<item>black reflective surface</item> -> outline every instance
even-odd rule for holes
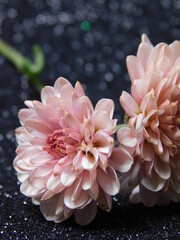
[[[140,40],[141,33],[147,33],[154,45],[162,41],[169,43],[176,39],[180,39],[180,0],[163,0],[159,1],[137,0],[110,1],[100,0],[85,1],[81,0],[66,0],[62,1],[54,0],[26,0],[22,1],[0,0],[0,33],[2,38],[14,46],[27,56],[31,57],[31,46],[35,43],[42,45],[46,59],[46,66],[40,78],[46,84],[52,85],[58,76],[63,76],[69,79],[73,85],[77,79],[82,83],[94,105],[102,97],[112,98],[116,104],[115,115],[121,123],[123,119],[123,112],[120,108],[118,100],[122,90],[130,90],[130,83],[125,65],[125,57],[130,54],[135,54]],[[39,99],[39,94],[28,82],[26,77],[20,75],[12,65],[0,56],[0,239],[180,239],[180,205],[172,203],[166,207],[145,208],[142,204],[133,205],[128,202],[127,198],[119,200],[114,199],[113,208],[110,213],[105,213],[99,210],[96,219],[88,227],[81,227],[75,224],[73,217],[65,222],[58,224],[46,221],[40,213],[39,207],[32,205],[31,200],[22,195],[19,191],[19,185],[12,164],[15,154],[16,143],[14,135],[14,129],[19,126],[17,115],[19,109],[24,107],[23,101],[27,99]]]

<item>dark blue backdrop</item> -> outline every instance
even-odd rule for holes
[[[130,83],[125,65],[125,59],[127,55],[136,53],[142,32],[148,34],[153,44],[163,41],[169,43],[176,39],[180,39],[180,1],[176,0],[138,0],[127,0],[117,1],[93,0],[89,1],[77,0],[23,0],[0,0],[0,29],[1,37],[21,51],[25,55],[30,57],[32,44],[37,43],[41,45],[44,51],[46,59],[46,66],[40,78],[46,84],[52,85],[58,76],[63,76],[67,78],[74,84],[76,80],[80,81],[94,104],[103,97],[112,98],[116,104],[115,115],[121,123],[123,119],[123,112],[119,105],[119,97],[123,89],[130,91]],[[44,219],[40,212],[39,207],[32,205],[31,200],[22,195],[19,191],[19,184],[12,166],[16,144],[14,134],[14,130],[19,124],[17,116],[18,109],[23,107],[23,101],[27,99],[39,99],[39,95],[36,91],[28,82],[26,77],[20,75],[12,65],[0,56],[0,239],[180,239],[179,204],[171,204],[166,207],[145,208],[142,204],[136,205],[131,205],[126,198],[120,201],[115,198],[112,211],[108,214],[99,210],[95,221],[87,227],[82,228],[75,224],[73,218],[60,224],[55,224]]]

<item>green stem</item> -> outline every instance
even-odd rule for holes
[[[124,127],[128,127],[130,125],[126,124],[120,124],[116,126],[117,130],[117,132],[120,128]]]
[[[29,78],[29,79],[38,91],[41,91],[42,87],[43,89],[43,85],[41,82],[37,77],[38,74],[41,73],[44,67],[44,55],[42,50],[39,45],[34,45],[32,49],[34,62],[25,57],[19,52],[1,39],[0,40],[0,54],[1,54],[15,65],[17,69],[21,72],[26,74]]]
[[[6,43],[1,39],[0,40],[0,54],[1,54],[14,64],[18,69],[19,71],[23,71],[23,67],[24,57],[15,49]]]

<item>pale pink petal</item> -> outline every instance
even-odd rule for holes
[[[46,126],[38,121],[28,120],[25,123],[25,127],[26,129],[31,135],[39,137],[43,137],[48,135],[51,134],[52,130],[50,129]]]
[[[117,175],[115,171],[112,167],[108,166],[105,172],[99,168],[98,170],[97,177],[99,183],[101,187],[107,194],[111,195],[115,195],[119,192],[120,186],[119,181],[117,177]]]
[[[129,153],[129,152],[122,148],[114,148],[114,149],[111,156],[109,160],[109,164],[116,170],[120,172],[125,172],[129,171],[129,170],[131,167],[134,161],[132,157]]]
[[[144,77],[144,72],[143,67],[138,59],[139,58],[137,58],[133,56],[129,56],[126,58],[126,62],[127,66],[131,81],[133,82],[134,80],[139,79]]]
[[[43,103],[46,103],[47,98],[53,96],[55,96],[54,88],[49,86],[47,86],[43,88],[41,92],[41,99]]]
[[[72,198],[73,201],[77,200],[79,197],[82,191],[83,191],[82,186],[82,176],[80,179],[76,179],[73,185]]]
[[[99,152],[104,153],[109,153],[114,143],[114,139],[110,137],[107,133],[103,132],[96,132],[94,136],[94,144],[97,148]]]
[[[89,199],[89,195],[87,191],[82,191],[80,195],[77,199],[73,199],[72,196],[72,192],[74,187],[73,185],[67,188],[66,189],[64,195],[64,202],[67,207],[71,209],[74,209],[79,207],[83,207]]]
[[[135,100],[132,98],[130,94],[124,91],[123,90],[121,97],[120,96],[120,101],[121,105],[125,111],[128,115],[128,116],[132,117],[138,114],[139,112],[139,107]]]
[[[32,109],[21,109],[18,114],[18,116],[22,124],[24,124],[26,120],[34,115],[35,115],[35,111]]]
[[[74,107],[74,112],[77,118],[82,122],[87,118],[88,120],[92,114],[93,110],[93,108],[92,104],[90,100],[87,96],[83,96],[81,97],[75,102]]]
[[[173,42],[170,46],[171,50],[172,48],[172,54],[173,62],[174,64],[179,57],[180,55],[180,41],[177,41],[177,40]]]
[[[121,144],[128,147],[134,147],[137,143],[136,137],[133,136],[130,128],[126,127],[122,127],[124,128],[120,128],[118,132],[117,131],[117,136],[118,140],[120,143]]]
[[[25,196],[32,197],[38,197],[42,195],[44,193],[45,189],[46,188],[37,188],[30,184],[29,178],[27,178],[21,185],[20,190]]]
[[[84,90],[81,84],[79,84],[81,83],[77,81],[76,85],[75,86],[75,92],[79,98],[80,97],[81,97],[85,95]]]
[[[71,167],[67,167],[64,169],[63,170],[60,178],[63,185],[67,187],[68,186],[69,186],[75,181],[76,177],[75,173]]]
[[[106,111],[108,114],[110,118],[111,119],[112,119],[114,111],[115,105],[114,107],[114,102],[110,99],[104,99],[106,98],[99,100],[97,104],[96,105],[95,110],[104,111]]]
[[[66,127],[78,132],[80,128],[80,123],[78,119],[70,113],[66,112],[60,121],[61,126],[64,128],[66,128]]]
[[[32,138],[30,134],[26,131],[24,127],[20,127],[16,129],[15,132],[17,143],[20,144],[26,143],[32,140],[30,139]]]
[[[148,59],[152,49],[152,46],[150,44],[143,41],[139,46],[137,54],[137,57],[140,61],[144,69],[146,69]]]
[[[87,170],[91,170],[97,167],[98,161],[98,156],[95,154],[90,153],[92,152],[88,152],[87,154],[82,157],[82,167]]]
[[[92,117],[92,123],[94,124],[95,130],[96,131],[108,129],[108,130],[115,127],[113,125],[111,122],[107,112],[103,111],[96,110],[93,114]]]
[[[62,77],[59,77],[56,81],[54,85],[54,90],[57,96],[60,97],[62,97],[60,95],[60,91],[62,87],[66,85],[66,84],[71,85],[69,81],[66,79]]]
[[[146,34],[142,34],[141,39],[142,42],[150,44],[152,43],[150,41]]]

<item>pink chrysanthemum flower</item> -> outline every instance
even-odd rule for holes
[[[41,211],[46,219],[58,222],[64,221],[74,212],[76,222],[82,225],[88,224],[94,219],[97,209],[97,204],[105,210],[109,211],[111,208],[111,196],[118,193],[120,186],[115,170],[119,168],[119,160],[109,160],[114,146],[114,140],[111,136],[116,130],[116,120],[112,119],[114,110],[114,104],[112,100],[107,99],[103,99],[99,101],[94,109],[90,100],[85,94],[79,82],[77,82],[75,88],[64,78],[59,78],[55,83],[54,87],[47,86],[42,90],[41,97],[42,102],[36,101],[26,101],[27,109],[23,109],[19,112],[19,116],[22,126],[16,130],[16,135],[19,146],[16,148],[17,156],[14,161],[14,166],[18,173],[18,178],[22,183],[20,189],[22,193],[31,198],[34,204],[40,204]],[[126,156],[132,160],[130,155],[124,150],[118,149],[122,157]]]
[[[126,92],[123,92],[120,98],[120,102],[127,115],[129,126],[119,130],[117,135],[120,144],[126,147],[134,156],[134,162],[131,168],[123,178],[126,186],[137,187],[133,192],[130,199],[135,202],[141,200],[146,206],[152,206],[155,204],[166,204],[169,200],[176,201],[180,201],[180,121],[180,42],[176,41],[169,45],[161,43],[153,47],[146,35],[142,35],[142,42],[139,46],[137,56],[127,56],[127,66],[132,84],[131,91],[132,96]]]

